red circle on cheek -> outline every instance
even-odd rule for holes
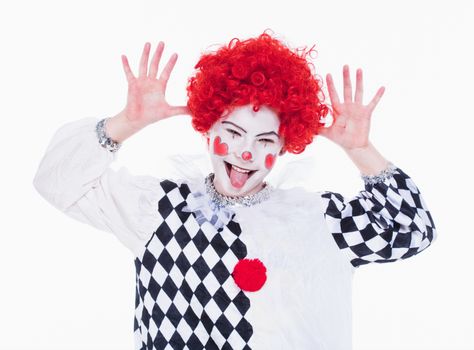
[[[221,142],[221,138],[218,136],[214,138],[213,147],[215,155],[224,156],[228,154],[228,145],[225,143]]]
[[[267,156],[265,158],[265,166],[267,169],[271,169],[273,166],[276,158],[275,155],[271,154],[267,154]]]

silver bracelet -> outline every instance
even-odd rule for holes
[[[377,183],[382,182],[391,177],[392,177],[395,172],[397,168],[395,165],[390,162],[387,168],[382,171],[378,174],[374,175],[367,175],[361,174],[361,177],[366,185],[373,185]]]
[[[111,152],[115,152],[120,148],[121,144],[121,143],[118,142],[111,139],[106,133],[105,129],[106,123],[109,118],[105,118],[101,120],[96,124],[96,131],[98,139],[99,142],[101,146],[105,148],[109,151]]]

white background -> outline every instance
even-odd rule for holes
[[[80,118],[113,116],[125,106],[127,87],[119,55],[126,54],[135,73],[144,42],[151,41],[154,49],[159,40],[166,41],[165,60],[175,51],[180,55],[168,87],[168,97],[172,104],[184,104],[186,82],[201,52],[227,42],[234,37],[245,38],[258,35],[268,27],[293,47],[316,45],[318,53],[314,63],[321,77],[332,72],[341,96],[342,65],[348,63],[353,74],[358,66],[364,69],[366,103],[382,84],[387,91],[373,114],[371,141],[380,152],[410,175],[419,187],[432,214],[439,234],[438,240],[422,254],[398,263],[364,266],[355,272],[353,300],[353,350],[426,349],[474,349],[473,222],[472,188],[473,118],[473,4],[469,1],[238,1],[75,1],[13,1],[0,9],[1,163],[0,322],[0,349],[133,349],[134,267],[132,254],[111,235],[74,221],[52,207],[33,188],[32,181],[39,162],[53,133],[63,124]],[[125,142],[117,163],[125,165],[134,173],[160,175],[164,156],[177,153],[205,152],[204,142],[191,127],[187,116],[179,116],[147,128]],[[353,196],[363,187],[358,171],[338,146],[318,137],[301,157],[313,160],[316,165],[307,182],[312,189],[330,190]]]

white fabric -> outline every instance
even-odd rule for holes
[[[258,258],[265,262],[267,269],[267,281],[260,291],[246,293],[252,302],[246,318],[253,327],[253,334],[249,344],[252,349],[351,350],[352,327],[351,309],[353,267],[337,246],[326,225],[323,214],[322,203],[318,194],[295,189],[277,189],[269,200],[249,208],[237,206],[235,219],[240,225],[242,230],[241,239],[246,245],[248,253],[247,258]],[[85,118],[65,125],[56,132],[39,167],[33,184],[41,195],[55,207],[71,217],[101,230],[111,232],[137,256],[162,220],[157,213],[157,203],[163,194],[157,178],[150,176],[133,176],[125,167],[116,172],[108,166],[115,160],[116,154],[108,152],[98,144],[95,132],[96,118]],[[197,183],[195,179],[189,183],[191,191],[203,191],[203,180]]]
[[[257,258],[264,262],[267,269],[267,280],[262,289],[254,293],[247,293],[251,306],[245,317],[252,324],[254,331],[249,343],[251,349],[271,349],[346,350],[351,349],[352,333],[352,282],[355,269],[344,254],[337,246],[327,228],[318,194],[310,193],[298,188],[292,189],[276,189],[269,200],[252,207],[236,207],[232,208],[236,215],[235,219],[243,230],[239,238],[247,247],[247,259]],[[205,190],[202,181],[189,184],[192,193],[200,193]],[[200,196],[202,202],[193,206],[198,208],[205,206],[205,196]]]
[[[35,188],[49,203],[72,218],[90,225],[100,230],[112,233],[127,247],[136,254],[145,242],[160,223],[161,219],[156,214],[157,201],[162,196],[159,184],[160,180],[151,176],[133,176],[124,166],[117,171],[109,167],[118,154],[109,152],[99,144],[95,132],[95,126],[99,119],[95,118],[84,118],[80,120],[65,124],[54,135],[39,166],[33,182]]]
[[[242,229],[241,239],[247,246],[249,259],[258,258],[265,262],[267,269],[267,281],[262,289],[256,293],[248,293],[251,304],[247,318],[254,328],[254,334],[249,344],[252,349],[311,349],[326,350],[351,348],[351,318],[352,279],[354,268],[339,249],[327,229],[317,195],[294,189],[292,190],[278,190],[271,200],[263,203],[256,208],[236,208],[236,217]]]

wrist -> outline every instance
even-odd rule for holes
[[[374,147],[373,144],[369,141],[367,141],[367,143],[365,145],[351,148],[344,148],[343,146],[343,150],[348,154],[359,154],[364,153],[370,151],[375,148]]]
[[[110,152],[117,152],[121,145],[122,144],[114,140],[110,137],[109,136],[106,131],[106,125],[109,118],[102,118],[96,125],[95,129],[98,141],[101,146]]]
[[[374,175],[378,174],[384,170],[388,167],[390,162],[383,157],[376,149],[370,141],[367,146],[350,149],[344,149],[346,153],[360,171],[361,175]]]
[[[135,124],[126,117],[125,110],[124,110],[119,113],[113,117],[107,119],[105,127],[105,131],[108,137],[114,141],[122,143],[128,138],[143,128],[145,126]]]

